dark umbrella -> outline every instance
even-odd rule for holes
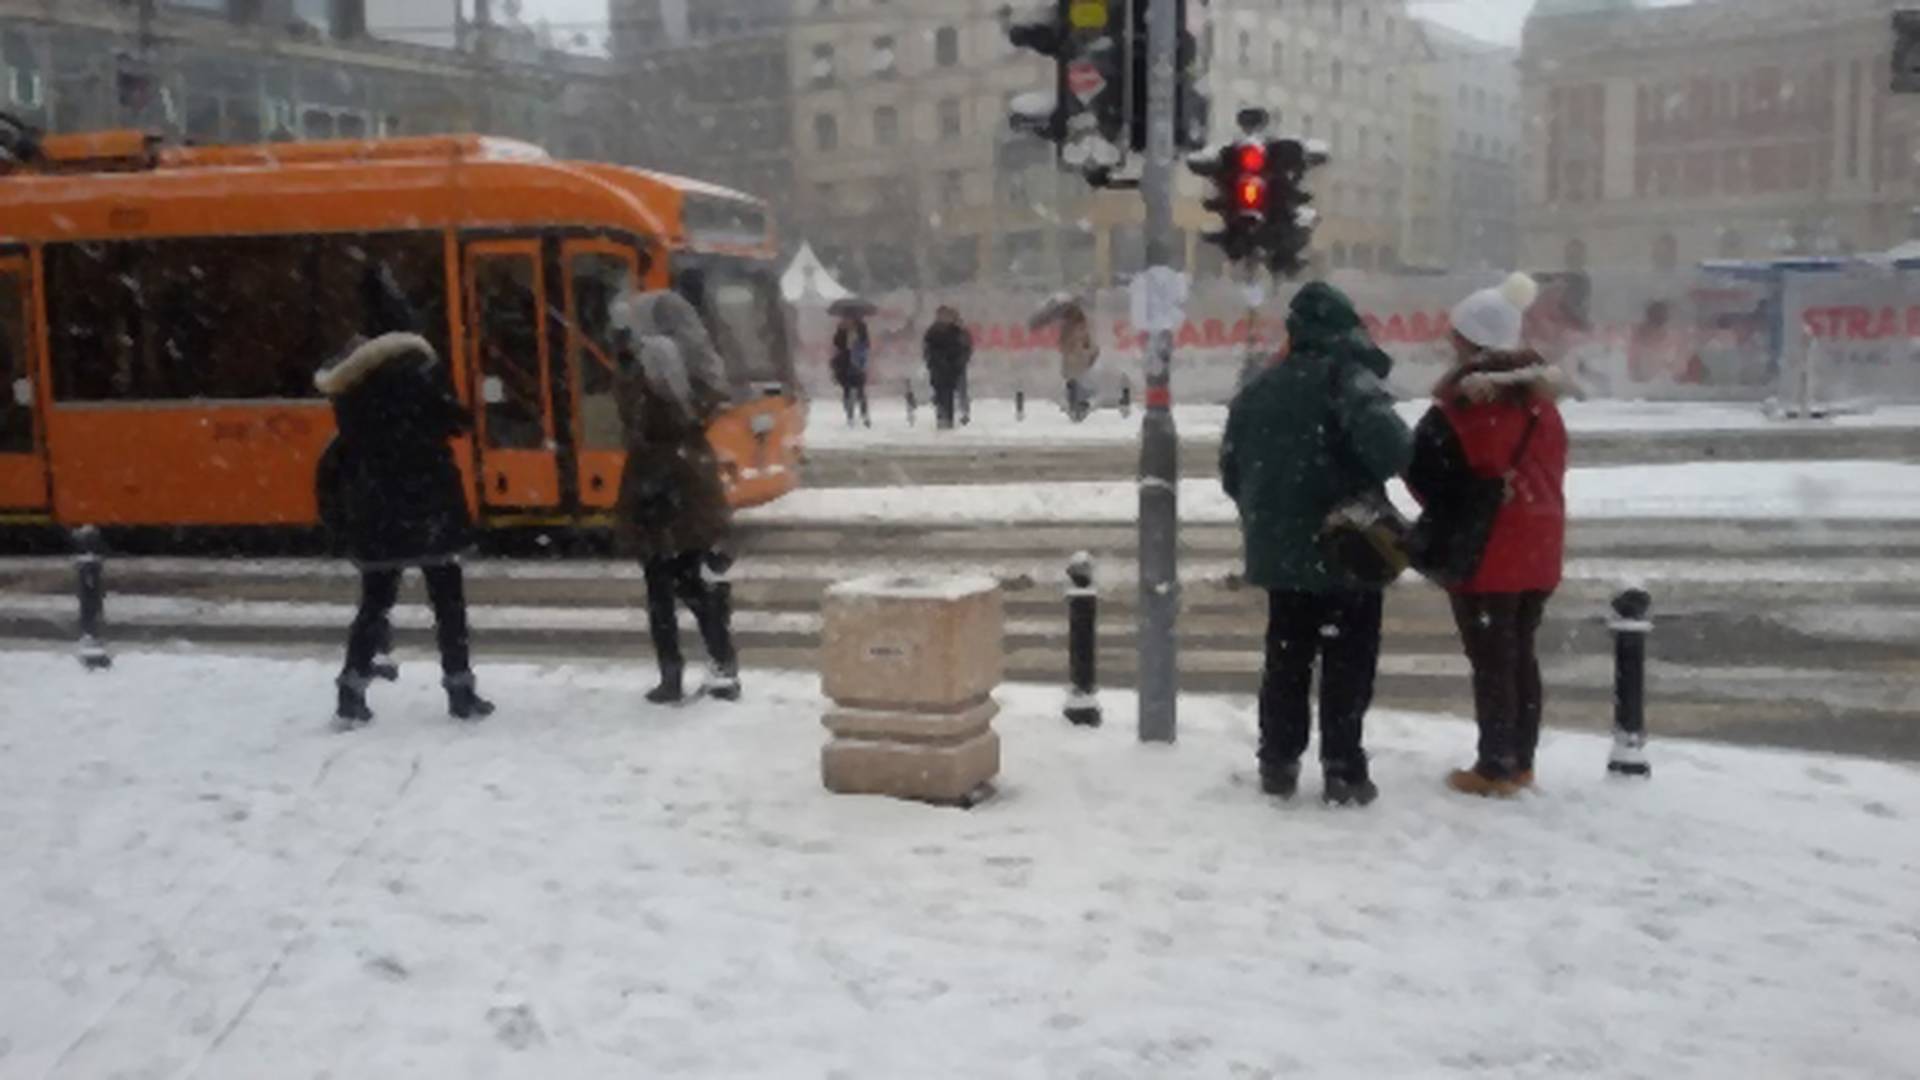
[[[849,297],[834,301],[828,306],[828,313],[837,318],[867,318],[877,312],[877,306],[873,302],[861,297]]]

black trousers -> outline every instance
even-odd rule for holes
[[[390,613],[398,598],[402,569],[362,569],[359,609],[350,627],[344,673],[349,678],[363,683],[371,677],[374,656],[391,648]],[[436,635],[444,673],[449,676],[465,675],[471,672],[470,637],[462,569],[458,563],[451,562],[421,568],[435,620]]]
[[[692,552],[642,561],[646,589],[650,633],[662,673],[683,671],[685,665],[676,614],[676,600],[686,605],[694,617],[711,661],[718,669],[730,673],[737,671],[738,661],[730,630],[731,596],[724,574],[731,561],[727,555],[715,552]]]
[[[1383,604],[1381,592],[1371,590],[1318,593],[1270,589],[1265,664],[1259,702],[1261,737],[1259,757],[1265,767],[1299,760],[1308,746],[1311,728],[1313,675],[1316,657],[1320,660],[1320,757],[1326,774],[1356,781],[1368,779],[1367,761],[1362,744],[1364,717],[1372,702],[1381,638]]]
[[[959,383],[942,380],[934,382],[932,386],[937,426],[941,428],[952,428],[955,423]]]
[[[1543,688],[1535,643],[1550,593],[1453,594],[1452,609],[1471,668],[1476,720],[1479,732],[1477,769],[1486,775],[1503,778],[1517,771],[1532,770],[1542,722]]]
[[[842,386],[843,404],[850,426],[856,419],[856,408],[859,420],[869,420],[869,407],[866,387],[864,383],[848,384]]]

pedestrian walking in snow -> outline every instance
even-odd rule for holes
[[[684,663],[675,603],[684,604],[693,616],[708,652],[710,672],[699,693],[728,701],[740,697],[738,660],[731,632],[730,590],[726,579],[733,559],[726,549],[731,515],[717,460],[705,431],[725,402],[719,355],[694,309],[676,293],[660,292],[623,298],[613,319],[621,333],[615,394],[628,452],[616,508],[616,530],[623,550],[641,562],[646,587],[649,627],[660,671],[660,684],[645,696],[653,704],[671,704],[685,699]]]
[[[384,267],[369,267],[362,276],[363,335],[343,358],[316,374],[315,384],[331,401],[339,432],[318,479],[318,495],[328,519],[361,573],[360,602],[348,636],[345,664],[337,682],[336,725],[344,729],[364,725],[373,719],[365,695],[391,634],[389,619],[404,569],[417,566],[423,574],[434,615],[450,714],[467,721],[491,715],[495,707],[478,695],[470,660],[469,630],[460,555],[471,543],[471,520],[449,441],[472,428],[472,417],[455,397],[451,379],[430,343],[417,332],[417,320],[397,284]]]
[[[1476,762],[1447,777],[1453,790],[1484,796],[1509,796],[1531,786],[1545,700],[1535,641],[1549,599],[1561,581],[1566,523],[1564,487],[1569,438],[1556,402],[1566,382],[1558,369],[1522,346],[1522,319],[1536,291],[1531,279],[1516,274],[1502,288],[1479,291],[1457,305],[1451,317],[1455,366],[1436,386],[1433,405],[1416,428],[1414,457],[1406,481],[1426,511],[1414,532],[1417,563],[1449,589],[1454,617],[1470,664],[1479,737]]]
[[[856,426],[856,412],[859,423],[871,428],[867,390],[870,354],[870,335],[865,319],[849,313],[841,318],[834,335],[831,368],[834,379],[841,389],[848,427]]]
[[[1060,316],[1059,348],[1068,415],[1071,421],[1077,423],[1086,419],[1092,408],[1093,392],[1089,383],[1090,375],[1099,358],[1099,351],[1093,340],[1090,322],[1083,308],[1077,302],[1065,307]]]
[[[1329,803],[1366,805],[1377,795],[1363,747],[1363,720],[1372,700],[1381,635],[1382,597],[1379,585],[1353,580],[1325,563],[1317,538],[1333,510],[1367,494],[1384,498],[1384,483],[1407,467],[1411,435],[1394,410],[1385,382],[1393,361],[1368,338],[1351,300],[1331,285],[1315,282],[1303,287],[1292,302],[1288,319],[1289,351],[1283,361],[1264,370],[1235,397],[1225,430],[1220,461],[1224,489],[1237,504],[1243,528],[1247,581],[1269,593],[1269,619],[1259,705],[1262,790],[1287,799],[1297,791],[1301,757],[1309,744],[1315,660],[1322,666],[1319,702],[1324,796]]]
[[[948,305],[941,305],[936,311],[935,320],[924,335],[923,356],[933,391],[938,429],[949,430],[955,426],[958,396],[972,358],[973,344],[971,334],[961,322],[958,310]]]

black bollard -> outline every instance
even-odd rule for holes
[[[104,546],[102,537],[97,527],[85,526],[73,532],[79,613],[79,633],[78,656],[84,668],[90,671],[110,669],[112,661],[102,641],[102,625],[104,613]]]
[[[1025,415],[1025,398],[1024,389],[1016,389],[1014,401],[1016,421],[1024,421]]]
[[[907,417],[910,426],[914,426],[917,403],[913,384],[910,379],[906,385],[905,398]]]
[[[1120,415],[1124,418],[1130,417],[1132,406],[1131,382],[1127,382],[1122,385],[1119,407]]]
[[[1069,674],[1071,686],[1064,712],[1066,718],[1075,726],[1098,727],[1103,723],[1097,688],[1097,592],[1091,555],[1083,551],[1075,555],[1069,563],[1067,596],[1069,627]]]
[[[1612,603],[1614,617],[1608,625],[1615,637],[1615,722],[1614,741],[1607,770],[1612,775],[1648,777],[1652,771],[1646,753],[1645,697],[1646,647],[1653,625],[1649,617],[1652,604],[1651,595],[1642,589],[1629,589],[1616,596]]]

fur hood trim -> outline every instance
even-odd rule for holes
[[[425,354],[430,364],[438,360],[432,345],[423,337],[414,333],[394,332],[385,334],[360,344],[342,359],[316,373],[313,384],[327,397],[338,397],[350,390],[373,372],[389,362],[412,353]]]
[[[1435,389],[1435,397],[1443,402],[1465,405],[1486,403],[1498,400],[1557,400],[1580,396],[1578,386],[1568,374],[1535,353],[1488,353],[1475,363],[1449,374]]]

